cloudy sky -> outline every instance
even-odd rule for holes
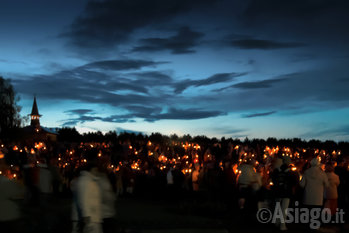
[[[273,137],[286,138],[349,140],[349,78],[347,70],[349,63],[349,2],[345,0],[149,0],[73,0],[0,0],[0,75],[11,80],[20,98],[23,116],[30,113],[34,93],[37,97],[42,125],[49,127],[74,126],[82,132],[90,131],[129,130],[147,133],[153,132],[215,136],[261,138]]]

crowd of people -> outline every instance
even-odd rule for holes
[[[348,177],[348,157],[339,150],[325,150],[318,148],[303,148],[282,146],[250,145],[246,143],[235,144],[232,142],[204,144],[191,141],[172,141],[165,143],[123,140],[116,142],[53,143],[43,142],[25,145],[18,143],[1,144],[0,161],[0,184],[1,188],[0,197],[0,205],[8,208],[0,208],[0,221],[3,227],[14,229],[21,216],[16,199],[22,199],[26,202],[36,203],[44,208],[49,203],[50,195],[72,197],[72,232],[113,232],[116,217],[115,202],[118,197],[135,197],[140,196],[175,201],[188,197],[194,200],[221,201],[227,206],[227,211],[242,211],[253,213],[263,207],[274,208],[276,202],[280,203],[283,212],[298,201],[308,208],[330,208],[332,215],[340,208],[347,208],[349,202]],[[282,231],[288,229],[283,221],[277,224]]]

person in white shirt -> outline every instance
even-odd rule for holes
[[[82,225],[82,233],[102,233],[102,196],[98,180],[97,156],[98,152],[94,150],[92,150],[87,153],[86,158],[88,162],[87,166],[85,170],[81,171],[80,175],[77,180],[75,185],[76,195],[76,202],[73,206],[73,208],[76,208],[76,212]]]
[[[303,204],[309,206],[317,207],[321,208],[323,204],[323,196],[325,189],[329,186],[328,179],[328,178],[325,173],[320,167],[321,164],[319,158],[314,158],[311,162],[311,167],[305,171],[305,172],[300,183],[300,186],[304,188]]]
[[[115,232],[116,228],[115,223],[115,210],[116,194],[113,190],[111,183],[108,176],[106,167],[108,163],[110,163],[109,159],[103,158],[102,158],[98,161],[100,161],[99,167],[98,182],[101,193],[101,209],[102,213],[101,213],[103,224],[102,223],[103,233],[111,233]]]

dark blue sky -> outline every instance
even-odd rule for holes
[[[31,1],[1,0],[0,5],[0,75],[11,80],[21,99],[22,115],[27,115],[30,111],[33,95],[37,94],[39,110],[42,115],[42,124],[49,127],[74,126],[81,131],[100,130],[104,131],[124,129],[148,133],[153,132],[216,136],[221,137],[294,137],[342,140],[349,140],[349,80],[347,69],[349,62],[349,2],[344,0],[233,0],[229,1],[201,0],[146,0],[117,0]]]

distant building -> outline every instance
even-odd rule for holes
[[[34,100],[31,113],[30,115],[31,119],[31,126],[35,128],[40,128],[40,117],[43,115],[40,115],[38,109],[37,105],[36,96],[34,96]]]
[[[31,121],[30,125],[23,128],[24,133],[26,138],[30,140],[31,139],[33,139],[33,141],[56,141],[57,139],[57,134],[55,131],[40,125],[40,117],[43,116],[39,114],[36,98],[34,95],[34,99],[31,113],[30,115]]]

